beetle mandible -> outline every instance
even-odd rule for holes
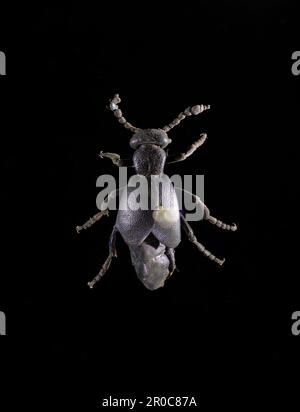
[[[164,173],[164,164],[169,163],[183,161],[191,155],[203,144],[208,136],[204,133],[184,152],[177,155],[169,156],[164,149],[172,142],[167,133],[188,116],[201,114],[211,106],[199,105],[189,107],[182,112],[169,124],[162,128],[156,129],[139,129],[127,121],[118,105],[122,101],[117,93],[109,102],[109,108],[122,125],[133,133],[130,142],[131,148],[135,150],[132,159],[122,159],[117,153],[100,152],[100,157],[110,159],[116,166],[133,166],[137,175],[142,175],[149,181],[150,177],[163,176],[167,179],[168,187],[168,196],[164,196],[164,204],[159,196],[158,208],[145,210],[128,208],[124,210],[119,209],[114,227],[109,239],[109,254],[100,271],[88,285],[91,289],[108,270],[113,257],[117,257],[116,248],[116,234],[119,232],[129,248],[132,262],[138,277],[148,289],[153,290],[163,287],[167,278],[171,276],[176,268],[174,250],[179,244],[181,240],[181,227],[187,235],[189,241],[193,243],[202,254],[219,265],[223,265],[225,259],[219,259],[204,247],[197,239],[190,225],[183,214],[179,209],[175,190],[170,180]],[[237,229],[236,224],[226,224],[211,215],[209,210],[197,195],[190,193],[197,204],[201,206],[203,213],[203,219],[222,229],[233,231]],[[106,207],[88,220],[85,224],[76,227],[77,232],[90,227],[104,216],[108,214],[109,202]],[[124,199],[129,203],[130,191],[128,187]],[[108,197],[117,195],[112,193]]]

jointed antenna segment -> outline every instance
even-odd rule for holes
[[[210,105],[195,105],[197,106],[189,107],[182,112],[169,124],[163,127],[162,130],[163,130],[167,133],[173,128],[176,126],[183,120],[187,117],[193,115],[197,115],[201,113],[206,110],[210,109]]]
[[[115,94],[113,98],[111,99],[110,99],[108,108],[113,112],[115,116],[118,120],[120,124],[121,124],[127,129],[134,133],[141,129],[139,129],[131,124],[132,123],[127,122],[126,118],[124,117],[122,112],[118,105],[121,101],[121,99],[119,96],[119,94]]]

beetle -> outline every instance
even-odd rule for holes
[[[109,108],[122,126],[133,133],[129,144],[134,151],[132,159],[122,159],[119,154],[100,151],[99,157],[108,158],[117,166],[133,166],[137,175],[142,176],[148,181],[154,177],[164,176],[167,183],[167,196],[159,195],[157,207],[146,210],[130,208],[130,193],[132,189],[128,187],[123,199],[128,203],[129,208],[119,209],[116,221],[109,239],[109,254],[101,269],[92,281],[87,284],[92,289],[108,270],[113,257],[117,257],[116,246],[116,236],[118,231],[129,247],[132,263],[138,277],[147,289],[153,290],[163,287],[167,278],[171,276],[176,269],[175,256],[175,249],[181,241],[181,227],[186,234],[188,238],[204,256],[222,266],[226,259],[219,259],[209,251],[199,242],[184,215],[179,209],[175,190],[168,176],[164,175],[164,165],[168,163],[183,161],[193,154],[206,140],[207,136],[204,132],[185,152],[170,157],[164,149],[173,141],[168,137],[168,132],[180,123],[185,118],[193,115],[197,115],[209,109],[209,105],[198,105],[189,107],[182,112],[170,123],[162,128],[154,129],[141,129],[134,126],[126,120],[119,106],[121,99],[117,93],[109,102]],[[234,231],[238,228],[236,224],[227,224],[212,216],[206,205],[195,194],[190,194],[197,204],[201,206],[203,219],[220,228],[226,230]],[[84,225],[75,227],[78,233],[90,227],[108,213],[109,209],[108,203],[106,207],[88,220]]]

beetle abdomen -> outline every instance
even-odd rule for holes
[[[170,262],[168,258],[165,254],[165,246],[159,242],[151,234],[140,246],[132,245],[128,245],[129,247],[133,266],[134,266],[138,277],[144,285],[146,287],[151,290],[155,290],[164,286],[165,281],[169,274],[169,268]]]

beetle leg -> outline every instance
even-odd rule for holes
[[[116,227],[117,226],[114,226],[113,230],[110,236],[109,243],[109,249],[110,253],[113,257],[117,257],[116,244],[116,234],[118,231]]]
[[[119,166],[129,166],[129,167],[133,166],[132,160],[130,159],[121,159],[120,155],[115,153],[106,152],[100,151],[99,156],[101,158],[110,158],[114,165],[121,167]]]
[[[90,227],[103,217],[102,216],[104,215],[109,216],[109,207],[110,201],[114,199],[126,186],[124,186],[119,189],[114,190],[107,195],[104,200],[99,207],[100,211],[92,217],[84,224],[81,226],[76,226],[76,230],[78,234],[79,233],[84,229],[86,229]]]
[[[101,158],[106,158],[104,157],[111,159],[112,163],[118,166],[120,165],[120,155],[115,153],[106,152],[100,151],[99,156]]]
[[[203,144],[207,138],[207,134],[206,133],[202,133],[198,139],[189,147],[186,153],[181,153],[177,155],[174,155],[168,156],[167,161],[167,163],[172,163],[182,161],[186,159],[194,153],[199,147],[203,145]]]
[[[206,220],[210,223],[224,230],[236,231],[237,230],[237,226],[235,223],[231,224],[227,224],[216,218],[212,216],[211,215],[209,210],[207,207],[198,196],[184,189],[177,187],[174,188],[177,190],[181,190],[186,193],[193,197],[193,198],[197,204],[201,206],[203,213],[203,219]]]
[[[169,267],[169,272],[170,270],[168,277],[171,277],[174,271],[177,270],[178,272],[178,269],[176,267],[175,256],[175,252],[173,248],[166,247],[165,253],[168,258],[170,262]]]
[[[79,233],[83,230],[85,230],[92,226],[93,225],[105,215],[108,216],[109,212],[108,213],[108,209],[106,209],[99,212],[93,216],[85,223],[81,226],[76,226],[76,230],[78,234]]]
[[[110,266],[113,257],[117,257],[117,254],[115,245],[116,237],[117,230],[115,226],[110,236],[109,243],[109,255],[104,263],[101,268],[99,272],[94,278],[92,281],[88,282],[88,286],[92,289],[95,285],[103,276],[108,270]]]
[[[113,256],[110,253],[108,257],[109,258],[107,258],[98,274],[96,275],[92,281],[88,282],[88,286],[92,289],[96,283],[100,280],[107,271],[108,270]]]
[[[209,251],[199,242],[198,241],[191,227],[186,220],[182,214],[180,215],[181,219],[182,226],[188,237],[189,241],[193,243],[201,253],[202,253],[211,260],[216,262],[218,265],[222,266],[225,261],[225,259],[220,259],[215,256]]]

